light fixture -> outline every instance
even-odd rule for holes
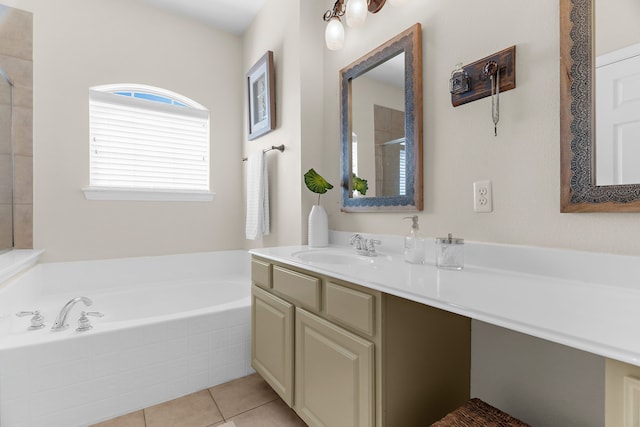
[[[324,15],[324,20],[328,23],[325,32],[325,39],[326,45],[329,50],[340,50],[344,44],[344,28],[340,18],[345,15],[345,7],[344,0],[336,0],[336,1],[332,9],[326,11]]]
[[[346,7],[346,19],[347,23],[350,27],[355,28],[361,27],[364,23],[366,19],[368,11],[368,7],[367,0],[349,0]]]
[[[343,48],[345,36],[344,28],[339,17],[335,16],[329,20],[325,32],[325,39],[326,45],[329,50],[339,50]]]
[[[326,11],[323,18],[328,23],[325,32],[325,40],[327,48],[331,50],[339,50],[344,46],[345,32],[341,17],[346,16],[346,21],[349,26],[355,28],[361,27],[364,23],[367,16],[367,12],[376,13],[381,10],[387,0],[336,0],[332,9]],[[398,6],[406,3],[410,0],[388,0],[393,5]]]

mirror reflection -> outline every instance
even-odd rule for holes
[[[416,24],[366,55],[341,70],[341,153],[342,175],[342,210],[346,212],[408,211],[422,210],[423,205],[422,174],[422,63],[421,25]]]
[[[406,195],[406,165],[404,75],[405,54],[403,52],[352,80],[352,98],[351,171],[353,176],[366,181],[366,189],[355,185],[351,197],[373,197]]]
[[[12,122],[13,90],[12,85],[1,69],[0,72],[0,252],[13,248],[13,159]]]
[[[595,68],[595,172],[596,185],[602,186],[640,183],[640,105],[640,27],[637,23],[640,16],[640,3],[636,0],[594,0],[595,21],[594,46]]]

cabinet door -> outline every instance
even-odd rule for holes
[[[302,309],[296,308],[296,380],[295,393],[296,399],[295,410],[310,427],[368,427],[374,425],[374,344],[359,337],[327,321]]]
[[[252,290],[252,366],[281,397],[289,406],[293,406],[293,326],[294,306],[253,285]]]

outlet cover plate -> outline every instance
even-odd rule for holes
[[[492,184],[490,180],[486,180],[482,181],[477,181],[473,183],[474,197],[474,211],[481,213],[488,213],[492,212]]]

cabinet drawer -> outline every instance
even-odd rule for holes
[[[374,326],[375,296],[337,284],[331,282],[327,282],[325,292],[325,310],[328,317],[346,326],[351,327],[370,336],[375,335]]]
[[[251,275],[252,281],[256,284],[265,288],[271,288],[271,264],[267,262],[256,259],[252,259],[251,264]]]
[[[273,289],[285,296],[289,297],[293,302],[306,307],[317,312],[320,310],[320,302],[321,280],[315,277],[289,270],[275,265],[273,268],[273,282],[272,280]]]

